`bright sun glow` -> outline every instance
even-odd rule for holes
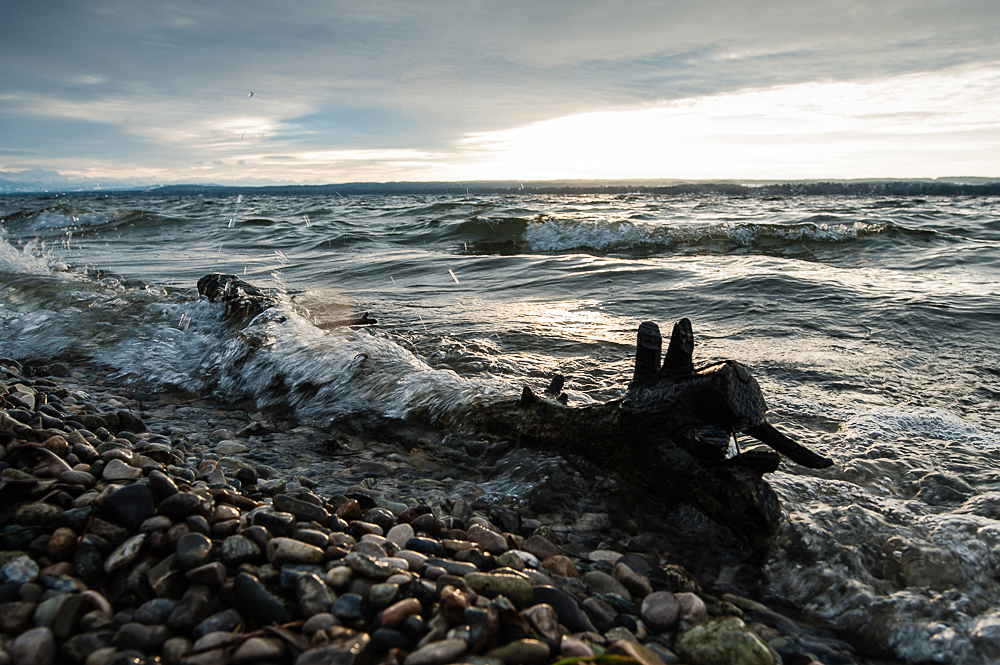
[[[465,137],[451,176],[474,179],[621,178],[661,178],[906,177],[1000,173],[1000,67],[852,83],[808,83],[694,98],[642,109],[578,114],[504,131],[485,132]]]

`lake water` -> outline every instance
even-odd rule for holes
[[[750,366],[767,396],[772,423],[836,462],[832,468],[814,472],[787,462],[770,478],[787,514],[762,571],[764,595],[892,657],[914,662],[985,663],[1000,657],[1000,203],[996,197],[953,197],[648,195],[264,196],[25,196],[0,198],[0,357],[87,360],[111,369],[116,381],[149,390],[182,388],[233,399],[250,396],[262,407],[279,405],[300,422],[322,425],[353,414],[446,413],[460,403],[516,395],[525,383],[540,389],[561,372],[574,404],[618,397],[630,378],[636,327],[642,320],[656,321],[667,334],[673,321],[686,316],[694,322],[696,362],[730,358]],[[196,280],[215,271],[237,274],[283,298],[285,316],[253,330],[264,350],[247,360],[244,341],[220,320],[220,307],[197,297]],[[376,328],[352,329],[326,325],[365,310],[380,321]],[[507,483],[513,501],[527,485]]]

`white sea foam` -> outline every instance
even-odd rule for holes
[[[605,252],[637,250],[686,244],[727,242],[746,247],[752,247],[764,241],[837,243],[880,232],[886,227],[882,224],[857,221],[843,224],[824,224],[804,223],[785,225],[725,222],[713,223],[637,223],[626,220],[589,220],[546,218],[530,223],[525,232],[525,239],[533,250],[547,252],[584,248]]]

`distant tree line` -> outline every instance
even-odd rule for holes
[[[87,196],[132,195],[180,196],[281,195],[351,196],[364,195],[533,195],[637,195],[714,195],[761,197],[822,196],[1000,196],[1000,180],[981,182],[958,182],[943,180],[878,180],[770,182],[752,184],[729,182],[655,182],[631,183],[618,181],[478,182],[416,182],[352,183],[321,185],[288,185],[245,187],[225,185],[171,185],[141,189],[62,192],[46,192],[42,195],[70,194]]]

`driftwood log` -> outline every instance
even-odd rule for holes
[[[223,302],[225,309],[224,315],[226,319],[249,320],[268,310],[277,306],[280,302],[278,298],[236,276],[216,273],[203,276],[197,283],[198,293],[213,302]],[[359,317],[328,323],[328,326],[376,325],[378,320],[369,317],[368,311]]]
[[[452,416],[447,423],[430,423],[474,434],[514,439],[524,444],[579,455],[625,479],[653,501],[666,504],[689,503],[711,519],[755,540],[774,532],[780,521],[780,502],[763,475],[778,469],[782,454],[797,464],[812,468],[827,468],[833,462],[792,440],[767,423],[765,401],[758,384],[746,366],[732,360],[695,368],[693,361],[694,337],[689,319],[675,323],[666,354],[662,356],[662,340],[657,324],[645,321],[638,329],[634,374],[622,398],[595,405],[570,407],[561,391],[563,379],[557,376],[541,397],[525,386],[520,398],[471,407]],[[199,293],[226,303],[226,316],[251,316],[275,305],[277,300],[235,276],[209,275],[198,282]],[[741,452],[735,442],[741,432],[770,447],[757,446]],[[366,314],[356,322],[366,325],[373,321]]]

